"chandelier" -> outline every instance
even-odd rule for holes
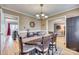
[[[36,14],[37,19],[41,19],[42,20],[48,18],[48,16],[44,14],[43,9],[43,4],[40,4],[41,10],[42,11],[38,14]]]

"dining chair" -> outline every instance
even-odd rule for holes
[[[52,53],[53,55],[53,50],[55,47],[55,51],[57,51],[57,47],[56,42],[57,38],[57,34],[53,33],[52,33],[51,37],[51,41],[49,45],[49,49],[52,49]]]
[[[42,37],[41,42],[42,43],[38,45],[37,43],[36,47],[37,53],[39,55],[44,54],[42,55],[47,54],[49,54],[49,49],[50,37],[46,36],[48,37]]]
[[[34,50],[35,52],[35,47],[33,45],[29,45],[23,44],[22,39],[23,38],[19,37],[19,44],[20,54],[19,52],[20,55],[29,54],[31,55],[35,53]]]

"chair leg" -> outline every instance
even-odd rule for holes
[[[52,56],[53,54],[53,44],[52,46]]]
[[[57,48],[55,43],[55,51],[57,51]]]
[[[49,45],[48,51],[47,54],[50,55],[51,46]]]
[[[52,48],[52,56],[53,54],[53,46]]]
[[[52,56],[53,54],[53,44],[49,46],[49,50],[52,50]]]
[[[49,55],[49,48],[47,54]]]

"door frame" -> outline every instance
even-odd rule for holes
[[[0,33],[2,38],[2,34],[4,37],[5,36],[5,37],[4,38],[3,42],[1,37],[1,55],[3,52],[4,45],[2,47],[2,43],[4,44],[5,41],[4,41],[6,38],[5,39],[6,36],[5,35],[6,34],[2,32],[2,20],[4,20],[4,15],[3,10],[4,9],[0,8],[1,18],[1,33]],[[5,23],[5,21],[3,22]],[[3,25],[5,26],[5,24]],[[5,31],[4,30],[4,32],[5,32]]]
[[[1,31],[1,17],[0,20],[0,56],[1,54],[1,34],[2,36]],[[1,15],[1,8],[0,10],[0,17]]]

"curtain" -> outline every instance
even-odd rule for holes
[[[7,36],[11,35],[10,23],[8,23],[7,35]]]

